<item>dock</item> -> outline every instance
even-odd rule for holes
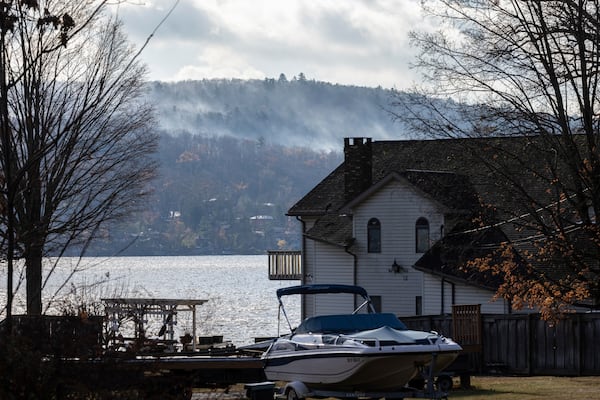
[[[102,357],[97,359],[65,359],[60,361],[61,380],[65,393],[100,393],[136,390],[144,398],[151,394],[159,398],[189,400],[192,390],[198,388],[225,388],[238,384],[264,382],[265,378],[262,360],[258,357],[240,354],[229,356],[196,356],[192,355],[156,356],[138,356],[128,359]]]
[[[159,336],[164,344],[176,344],[174,333],[178,315],[185,312],[190,312],[192,316],[191,351],[195,351],[197,342],[197,307],[209,301],[205,299],[176,299],[154,298],[103,298],[107,320],[108,329],[110,333],[109,338],[113,347],[120,345],[119,341],[123,342],[123,335],[119,335],[123,329],[123,325],[130,325],[129,330],[134,336],[128,340],[139,343],[145,338],[149,318],[158,319],[162,326]]]
[[[56,387],[56,398],[85,398],[90,393],[99,394],[101,398],[122,398],[120,391],[128,398],[190,400],[193,389],[207,389],[226,388],[239,384],[251,384],[265,381],[264,367],[261,352],[238,348],[229,342],[223,342],[221,335],[209,336],[197,336],[196,323],[196,307],[208,302],[203,300],[113,298],[104,300],[106,305],[106,316],[98,316],[13,316],[12,335],[27,343],[27,349],[33,357],[41,357],[41,374],[51,375],[52,382],[60,382]],[[178,314],[191,311],[193,324],[190,334],[177,337],[175,328]],[[148,329],[148,322],[160,327],[158,336],[148,334],[156,329]],[[0,333],[3,325],[0,321]]]

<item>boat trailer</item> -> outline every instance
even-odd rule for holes
[[[251,400],[271,400],[275,399],[282,400],[301,400],[307,398],[317,398],[358,399],[402,399],[413,398],[439,400],[448,398],[448,393],[452,388],[453,383],[451,374],[442,373],[435,375],[434,373],[437,354],[433,352],[431,365],[421,371],[419,376],[413,382],[419,383],[413,387],[408,385],[396,391],[344,391],[312,389],[303,382],[299,381],[288,382],[284,387],[277,388],[274,382],[265,382],[245,384],[246,397]]]

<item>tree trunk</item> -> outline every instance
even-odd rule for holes
[[[31,316],[34,315],[42,315],[42,300],[41,296],[42,286],[42,247],[28,250],[25,260],[26,268],[26,280],[27,314]]]

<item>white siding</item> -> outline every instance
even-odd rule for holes
[[[494,292],[461,283],[451,283],[445,280],[443,292],[444,293],[443,310],[442,309],[442,282],[441,278],[431,275],[425,273],[424,282],[423,309],[423,315],[438,315],[441,313],[450,314],[452,311],[452,293],[454,284],[454,304],[460,305],[473,304],[481,304],[481,313],[500,314],[508,312],[508,307],[505,301],[501,299],[493,301]]]
[[[412,316],[416,314],[416,297],[422,296],[422,315],[438,315],[442,313],[451,313],[453,301],[457,304],[481,304],[483,313],[506,313],[510,310],[504,300],[492,301],[493,293],[470,285],[445,282],[442,301],[442,280],[438,277],[415,270],[412,266],[424,254],[416,253],[415,225],[418,218],[423,217],[429,221],[431,245],[440,239],[442,225],[446,223],[442,206],[407,183],[394,180],[352,209],[354,245],[348,250],[356,257],[356,268],[353,256],[341,248],[323,243],[304,239],[305,256],[303,266],[307,283],[354,284],[365,287],[371,296],[381,296],[382,311],[394,313],[399,316]],[[328,298],[306,296],[303,307],[303,316],[337,313],[351,312],[354,303],[351,298],[340,296]],[[381,253],[367,253],[367,225],[370,218],[377,218],[381,225]],[[404,268],[405,272],[393,273],[391,269],[394,260]],[[306,226],[307,230],[315,222],[311,219]]]
[[[397,181],[392,181],[353,210],[354,237],[356,241],[351,250],[358,256],[358,275],[357,284],[365,287],[369,294],[382,297],[382,311],[406,316],[415,314],[415,306],[416,296],[423,296],[423,274],[410,267],[423,255],[415,252],[415,223],[419,217],[424,217],[429,221],[431,243],[439,239],[441,226],[444,222],[444,216],[438,204],[425,197],[411,186]],[[367,223],[372,218],[377,218],[381,224],[381,253],[367,253]],[[395,274],[389,271],[395,259],[408,272]]]
[[[309,284],[354,284],[354,264],[353,257],[347,253],[342,248],[324,243],[310,240],[305,240],[303,265],[304,283]],[[326,314],[349,313],[353,311],[353,300],[351,296],[328,296],[321,295],[317,296],[305,296],[302,305],[302,314],[303,318],[318,315]],[[306,230],[314,225],[315,219],[304,219]]]
[[[343,248],[322,243],[316,243],[313,262],[318,268],[316,269],[311,283],[320,284],[343,284],[354,285],[354,266],[353,257],[349,254],[345,252]],[[316,296],[306,296],[315,298],[317,303],[312,305],[312,309],[307,308],[307,316],[315,315],[351,313],[354,308],[353,296],[349,295],[318,295]]]

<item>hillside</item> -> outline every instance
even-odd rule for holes
[[[406,136],[403,127],[392,121],[388,112],[392,91],[384,89],[337,85],[305,79],[301,73],[299,78],[288,80],[283,75],[279,79],[253,80],[209,80],[168,83],[153,82],[150,86],[149,98],[157,107],[161,128],[173,134],[184,132],[206,136],[227,136],[289,146],[308,147],[317,150],[340,150],[343,137],[360,136],[370,136],[379,140],[390,139],[399,139]]]
[[[342,162],[343,137],[368,136],[377,140],[402,138],[401,127],[392,121],[385,110],[392,92],[377,88],[365,88],[335,85],[307,80],[302,78],[257,81],[215,80],[169,83],[151,82],[148,97],[155,105],[158,113],[161,135],[159,150],[160,172],[153,188],[154,194],[146,212],[119,226],[107,229],[103,238],[88,249],[87,254],[173,255],[188,254],[261,254],[273,249],[299,249],[301,228],[296,220],[284,216],[290,206]]]

